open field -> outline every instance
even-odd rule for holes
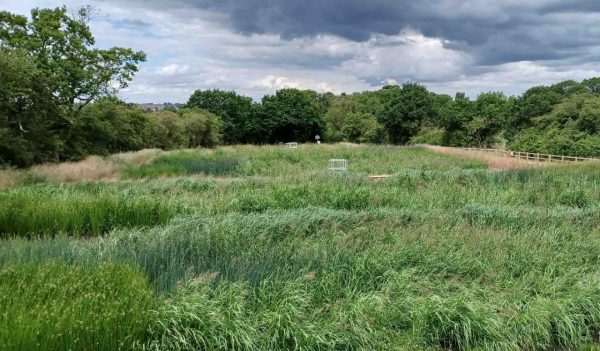
[[[0,282],[0,349],[26,350],[37,347],[52,349],[235,350],[574,350],[598,340],[600,317],[600,165],[584,164],[518,169],[491,169],[486,161],[448,155],[417,147],[334,145],[301,145],[299,149],[250,146],[223,147],[212,150],[146,151],[66,165],[0,173]],[[349,159],[349,172],[335,174],[327,171],[327,161],[333,157]],[[386,180],[372,181],[368,174],[391,174]]]

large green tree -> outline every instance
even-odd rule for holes
[[[560,88],[556,87],[540,86],[530,88],[526,91],[517,99],[512,112],[507,119],[505,127],[506,132],[505,134],[508,139],[512,140],[514,136],[518,131],[532,126],[532,118],[544,115],[552,111],[555,106],[560,103],[565,96],[565,92],[564,87]]]
[[[272,142],[287,142],[294,141],[301,142],[312,141],[317,134],[322,135],[324,124],[321,106],[319,102],[317,93],[310,90],[288,89],[278,90],[275,95],[268,95],[262,98],[262,102],[256,122],[262,126],[262,130],[268,134],[267,141]]]
[[[329,107],[324,116],[325,123],[324,140],[329,142],[342,141],[365,143],[375,143],[383,141],[383,129],[376,117],[381,112],[381,102],[375,92],[365,92],[335,97],[331,98]]]
[[[69,130],[65,148],[65,159],[80,159],[89,154],[100,155],[133,150],[137,150],[151,146],[152,127],[147,114],[137,107],[129,106],[113,97],[105,97],[82,108]]]
[[[531,127],[519,131],[510,145],[514,149],[522,151],[546,153],[561,155],[600,157],[600,97],[594,94],[582,94],[572,95],[564,99],[561,103],[557,105],[547,114],[533,118]]]
[[[496,139],[504,126],[510,112],[511,102],[503,93],[497,92],[481,93],[474,102],[475,114],[473,119],[467,123],[467,127],[472,145],[479,147],[492,147],[498,140]]]
[[[392,143],[397,144],[404,144],[408,142],[410,138],[418,133],[422,121],[434,113],[432,97],[424,86],[414,83],[409,82],[402,85],[402,87],[396,86],[389,86],[385,87],[379,92],[383,105],[382,109],[378,117],[379,122],[384,126],[386,131],[388,140]]]
[[[222,121],[223,142],[227,144],[244,143],[249,142],[251,138],[252,121],[252,116],[253,111],[252,98],[240,95],[233,91],[226,91],[215,89],[213,90],[196,90],[190,97],[186,106],[192,108],[199,108],[210,112],[220,117]]]
[[[35,9],[31,11],[31,19],[4,11],[0,12],[0,76],[3,97],[0,103],[0,135],[4,136],[0,142],[0,161],[25,166],[33,162],[54,161],[64,158],[64,142],[69,129],[80,116],[79,112],[89,103],[102,97],[114,94],[120,89],[126,87],[137,70],[137,64],[145,60],[145,54],[125,48],[98,49],[94,47],[95,41],[88,24],[93,15],[93,7],[84,7],[74,15],[70,15],[65,7],[51,9]],[[18,84],[10,84],[19,76]],[[22,146],[15,147],[10,141]]]

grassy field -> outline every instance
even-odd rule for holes
[[[146,151],[77,163],[0,172],[0,349],[39,349],[243,350],[592,350],[600,332],[600,164],[586,164],[538,168],[494,170],[485,161],[441,154],[421,148],[342,145],[301,145],[299,149],[249,146],[224,147],[213,150]],[[349,172],[335,174],[326,170],[329,158],[348,158]],[[369,180],[368,174],[391,174],[386,180]]]

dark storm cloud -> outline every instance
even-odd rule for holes
[[[283,39],[329,34],[356,41],[365,41],[375,34],[394,35],[404,28],[413,28],[430,37],[438,37],[450,41],[444,44],[450,48],[459,48],[473,55],[477,64],[488,65],[525,60],[547,60],[560,59],[580,52],[586,47],[600,44],[598,33],[585,33],[590,29],[588,25],[562,19],[560,14],[571,13],[584,14],[600,10],[600,0],[561,1],[556,0],[538,1],[432,0],[417,1],[407,0],[191,0],[181,0],[186,4],[226,15],[229,25],[235,30],[243,34],[266,33],[279,34]]]
[[[600,12],[600,2],[596,0],[565,0],[567,1],[562,1],[545,6],[542,11],[547,13],[572,12]]]

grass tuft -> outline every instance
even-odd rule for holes
[[[137,340],[143,337],[149,323],[150,311],[153,307],[153,295],[145,279],[134,270],[125,266],[114,264],[106,264],[88,269],[51,263],[37,265],[31,264],[6,266],[0,272],[0,350],[129,350]]]

